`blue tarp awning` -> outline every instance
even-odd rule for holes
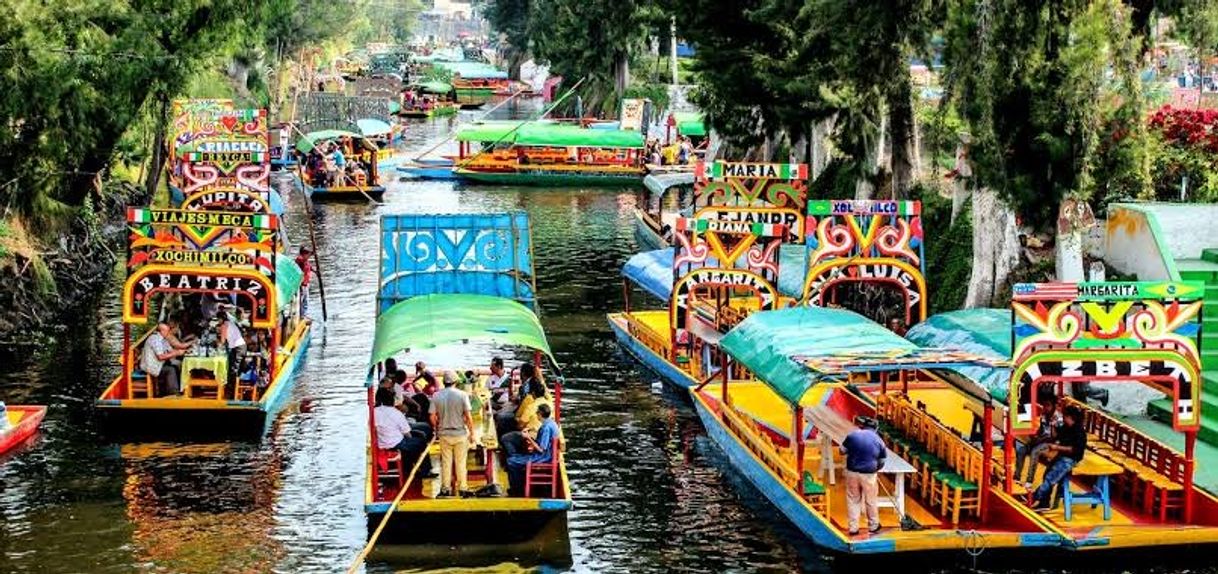
[[[666,300],[670,298],[673,284],[673,274],[672,267],[674,254],[673,247],[664,249],[641,252],[631,257],[624,265],[622,275],[659,299]],[[777,286],[781,294],[791,297],[801,298],[806,271],[807,247],[803,245],[781,245],[779,254],[780,262],[779,282]]]
[[[938,314],[911,328],[906,334],[906,338],[920,346],[953,349],[1002,360],[1009,360],[1012,352],[1011,339],[1011,311],[1007,309],[987,309],[960,310]],[[1005,402],[1008,398],[1011,369],[1007,367],[968,366],[953,369],[985,388],[994,399]]]

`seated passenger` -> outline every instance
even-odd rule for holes
[[[495,424],[498,435],[502,437],[505,433],[527,429],[522,425],[536,419],[536,400],[545,397],[547,392],[544,384],[536,380],[534,366],[526,362],[520,367],[521,378],[520,399],[510,402],[495,415]]]
[[[505,370],[502,358],[494,357],[491,362],[490,369],[490,376],[488,377],[487,386],[490,391],[493,405],[497,409],[510,402],[511,386],[511,375]]]
[[[430,440],[433,434],[433,430],[430,424],[426,422],[426,411],[421,409],[416,401],[400,392],[401,384],[396,381],[400,378],[404,380],[405,372],[398,370],[393,377],[384,377],[379,381],[378,390],[385,389],[394,393],[394,405],[407,419],[411,426],[411,430],[416,432],[425,439]]]
[[[154,380],[157,387],[155,393],[161,396],[174,395],[180,396],[182,394],[180,382],[180,363],[176,359],[186,354],[186,348],[177,346],[172,343],[172,318],[159,322],[155,329],[144,342],[141,358],[140,368]]]
[[[1036,467],[1041,457],[1052,445],[1057,429],[1062,424],[1062,417],[1057,408],[1057,399],[1056,395],[1051,394],[1041,398],[1040,407],[1040,420],[1036,435],[1030,438],[1027,443],[1016,442],[1015,446],[1016,454],[1016,462],[1014,472],[1014,480],[1019,481],[1026,462],[1030,456],[1032,464],[1028,468],[1026,476],[1023,480],[1026,488],[1030,489],[1035,476]]]
[[[509,496],[527,496],[525,485],[526,466],[530,463],[547,463],[552,461],[555,455],[553,451],[556,439],[561,435],[556,422],[551,417],[552,412],[549,405],[543,403],[538,406],[537,413],[542,418],[534,439],[532,434],[517,431],[505,435],[502,443],[507,460],[506,465],[509,481]]]
[[[1086,450],[1086,433],[1082,426],[1082,410],[1076,405],[1069,405],[1064,409],[1063,423],[1046,452],[1055,456],[1049,463],[1042,482],[1033,494],[1034,510],[1047,510],[1051,508],[1050,497],[1054,486],[1068,488],[1070,474],[1075,465],[1082,460]]]
[[[398,371],[398,367],[395,359],[391,357],[384,361],[384,377],[394,378],[394,374]]]
[[[378,449],[395,449],[401,451],[403,468],[407,474],[419,458],[423,457],[416,476],[423,478],[434,478],[430,460],[425,454],[430,441],[413,434],[409,422],[403,414],[393,406],[394,400],[393,391],[380,387],[376,392],[376,406],[373,413]]]

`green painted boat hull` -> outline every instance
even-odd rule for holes
[[[637,186],[641,181],[644,174],[624,174],[600,175],[589,173],[578,174],[572,173],[546,173],[536,172],[532,173],[484,172],[461,169],[455,171],[455,175],[472,182],[500,185],[565,187],[614,187]]]

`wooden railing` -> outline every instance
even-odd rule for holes
[[[645,322],[641,320],[633,313],[627,313],[625,316],[627,320],[628,331],[631,335],[653,351],[662,356],[667,357],[671,355],[670,333],[659,333]]]
[[[1084,429],[1091,435],[1123,455],[1174,482],[1183,484],[1187,473],[1185,457],[1165,444],[1146,435],[1113,417],[1070,399],[1064,399],[1067,403],[1079,406],[1084,412]]]

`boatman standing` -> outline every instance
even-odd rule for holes
[[[842,443],[841,450],[846,456],[845,482],[849,532],[852,536],[858,534],[860,513],[865,506],[869,532],[873,534],[881,529],[878,508],[878,479],[877,474],[884,465],[887,449],[882,439],[876,431],[877,424],[874,418],[860,416],[855,418],[855,423],[859,428],[849,433]]]

